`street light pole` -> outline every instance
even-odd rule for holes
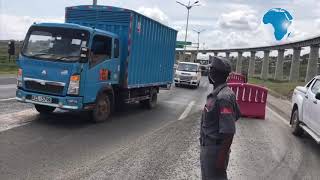
[[[197,55],[199,53],[200,43],[200,33],[204,32],[206,30],[204,29],[202,30],[198,31],[200,30],[193,30],[198,34],[198,38],[197,49]]]
[[[186,46],[188,31],[188,24],[189,18],[190,8],[187,8],[187,19],[186,30],[185,35],[185,39],[184,43],[185,41],[184,48],[184,59],[185,57],[186,50]],[[190,0],[189,3],[190,5]]]
[[[178,1],[176,1],[177,3],[187,8],[187,18],[186,31],[185,36],[184,47],[183,56],[185,60],[186,46],[187,39],[188,29],[188,23],[189,19],[190,9],[195,6],[199,6],[199,1],[195,1],[194,3],[190,5],[190,0],[189,0],[188,5],[182,3]]]

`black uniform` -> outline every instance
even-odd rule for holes
[[[201,171],[203,180],[219,179],[227,179],[226,169],[227,169],[229,159],[230,147],[232,143],[233,137],[236,131],[235,126],[235,121],[239,119],[240,114],[235,95],[231,89],[227,87],[227,85],[225,82],[226,77],[223,77],[221,81],[217,80],[222,77],[216,70],[215,75],[220,75],[218,79],[213,77],[212,83],[217,86],[212,90],[214,91],[207,96],[207,101],[203,110],[201,121],[200,141],[201,147],[200,159],[201,163]],[[224,65],[226,64],[219,64],[218,68],[225,68]]]

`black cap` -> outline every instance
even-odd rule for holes
[[[230,73],[231,71],[231,65],[230,61],[226,58],[222,57],[218,57],[214,56],[211,61],[212,61],[211,64],[211,68],[212,68],[217,71],[224,73]]]

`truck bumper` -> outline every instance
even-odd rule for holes
[[[17,89],[16,92],[16,100],[18,100],[20,102],[36,104],[54,107],[63,109],[72,110],[79,110],[83,109],[83,98],[81,97],[77,97],[67,96],[63,97],[50,95],[46,95],[37,93],[30,92],[19,89]],[[34,101],[30,98],[33,96],[43,96],[52,98],[52,102],[50,103],[40,102]]]

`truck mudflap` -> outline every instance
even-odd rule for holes
[[[83,98],[81,97],[77,97],[67,96],[63,97],[50,95],[35,93],[22,90],[21,89],[17,89],[16,94],[16,100],[20,101],[20,102],[36,104],[48,106],[53,107],[70,110],[82,110],[83,108]]]

